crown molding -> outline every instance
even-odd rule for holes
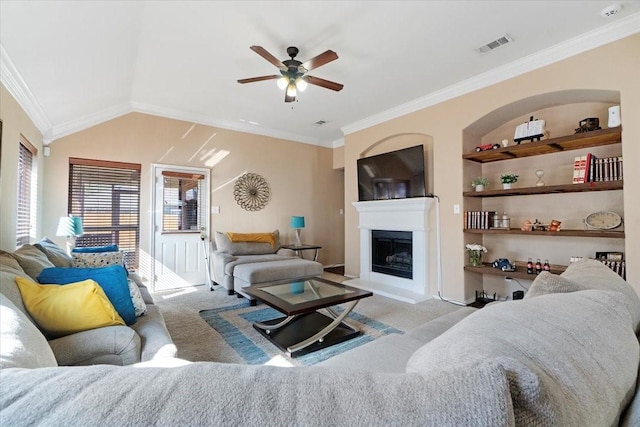
[[[189,122],[231,130],[235,131],[261,135],[275,138],[288,140],[313,145],[330,147],[330,143],[325,143],[315,138],[311,138],[293,133],[285,132],[250,124],[225,120],[215,120],[208,116],[196,113],[186,112],[179,110],[142,103],[132,102],[131,104],[133,111]]]
[[[413,100],[401,105],[345,126],[341,127],[343,134],[348,135],[437,104],[543,67],[640,32],[640,11],[615,22],[601,27],[578,36],[539,52],[532,54],[513,62],[478,75],[443,89]]]
[[[56,140],[69,135],[86,129],[132,112],[133,110],[129,103],[125,103],[108,108],[64,123],[60,125],[54,126],[50,133],[51,135],[50,143]]]
[[[2,44],[0,42],[0,81],[7,89],[32,121],[38,130],[42,133],[46,143],[47,136],[50,132],[52,126],[42,107],[21,76]]]

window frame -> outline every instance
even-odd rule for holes
[[[28,141],[24,135],[20,134],[18,145],[18,155],[16,207],[16,248],[25,244],[29,244],[36,228],[37,190],[37,157],[38,151],[36,147]]]
[[[125,252],[125,262],[128,268],[137,269],[139,265],[141,216],[140,211],[141,185],[141,164],[69,157],[68,214],[83,218],[84,235],[77,238],[77,246],[100,246],[108,244],[117,244],[121,250]],[[130,175],[130,180],[126,179]]]

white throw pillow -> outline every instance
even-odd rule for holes
[[[132,280],[128,278],[128,284],[130,293],[134,308],[136,317],[139,317],[143,315],[147,312],[147,308],[146,304],[136,283]]]
[[[77,268],[87,268],[104,267],[114,265],[123,265],[124,252],[120,251],[115,252],[84,253],[72,253],[72,267]]]

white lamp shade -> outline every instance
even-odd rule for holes
[[[283,90],[286,89],[289,83],[289,79],[287,77],[283,76],[277,80],[277,86],[281,89]]]
[[[287,96],[294,97],[296,96],[296,86],[294,83],[290,83],[287,87]]]

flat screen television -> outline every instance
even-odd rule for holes
[[[423,145],[416,146],[382,154],[359,159],[357,161],[358,185],[359,201],[386,200],[419,197],[426,197],[426,183],[424,161],[424,150]]]

